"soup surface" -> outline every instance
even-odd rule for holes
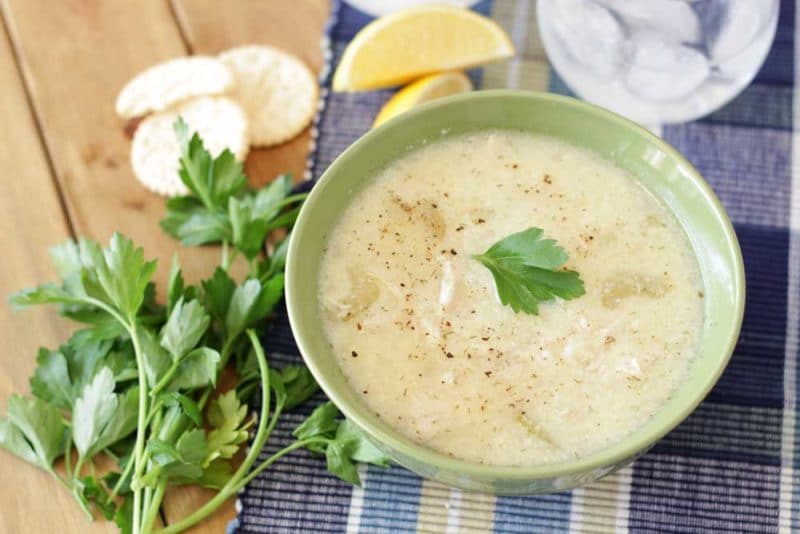
[[[320,311],[326,336],[349,383],[382,419],[419,443],[458,458],[495,465],[532,465],[579,457],[621,439],[649,419],[680,382],[697,347],[703,319],[703,295],[698,266],[685,236],[672,216],[622,169],[590,152],[547,137],[512,131],[489,131],[446,138],[410,152],[383,170],[354,199],[329,234],[320,271]],[[516,313],[499,302],[491,273],[473,257],[507,236],[535,225],[568,252],[567,267],[580,273],[587,294],[574,300],[540,302],[538,315]]]

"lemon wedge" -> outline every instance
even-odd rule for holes
[[[468,9],[443,5],[412,7],[377,19],[366,26],[358,33],[345,50],[333,78],[333,91],[352,91],[376,89],[400,85],[428,74],[444,71],[461,70],[489,62],[510,57],[514,54],[514,48],[507,34],[493,21]]]
[[[460,72],[444,72],[423,77],[400,90],[382,107],[373,124],[375,127],[419,104],[443,97],[472,90],[472,83],[466,75]]]

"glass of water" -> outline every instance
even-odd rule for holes
[[[537,15],[540,33],[550,62],[569,87],[582,98],[621,114],[652,128],[664,123],[679,123],[699,118],[722,106],[738,94],[752,79],[765,59],[775,35],[779,8],[779,0],[539,0]]]

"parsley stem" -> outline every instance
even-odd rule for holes
[[[87,504],[80,494],[81,490],[80,486],[73,484],[71,484],[60,475],[51,469],[51,472],[62,485],[69,490],[87,516],[90,522],[94,521],[94,517]],[[80,485],[80,471],[84,458],[79,455],[74,472],[74,477],[70,476],[70,480],[76,480]]]
[[[70,491],[73,489],[71,484],[61,476],[61,475],[51,468],[50,467],[49,471],[61,485],[65,488]]]
[[[146,508],[146,513],[142,527],[142,531],[146,533],[151,532],[154,523],[164,497],[168,479],[164,477],[159,481],[151,500]]]
[[[161,402],[157,408],[152,409],[148,417],[148,421],[146,425],[151,427],[150,434],[151,436],[157,436],[161,429],[163,420],[163,411],[161,411]],[[143,464],[147,466],[147,470],[153,468],[150,458],[151,454],[149,450],[145,448],[142,460]],[[152,418],[152,424],[151,426],[150,416],[155,414]]]
[[[198,408],[202,411],[210,395],[213,390],[209,386],[204,392],[198,402]]]
[[[134,460],[131,456],[128,461],[120,477],[111,492],[110,500],[114,499],[122,488],[123,484],[130,474],[135,464]]]
[[[266,432],[268,437],[270,436],[275,427],[282,412],[283,408],[283,403],[276,403],[275,410]]]
[[[147,382],[143,355],[140,345],[135,321],[131,321],[127,328],[132,341],[138,369],[139,389],[139,396],[137,430],[133,456],[132,460],[135,464],[133,479],[138,479],[141,475],[144,464],[143,459],[145,434],[147,429],[146,423],[148,399],[147,388]],[[136,488],[134,492],[133,517],[133,532],[139,534],[140,530],[142,506],[142,495],[141,488]]]
[[[222,240],[222,246],[221,259],[220,263],[223,270],[227,271],[229,266],[228,247],[229,249],[228,240]]]
[[[153,490],[151,487],[145,487],[143,490],[143,498],[142,511],[143,517],[142,522],[141,531],[132,531],[137,534],[147,532],[146,522],[148,513],[150,508]]]
[[[139,526],[141,521],[141,505],[142,495],[141,488],[138,488],[133,491],[133,523],[132,532],[139,534],[140,532]]]
[[[286,197],[278,203],[271,209],[278,210],[290,204],[304,200],[308,197],[308,193],[297,193],[299,194],[290,195]]]
[[[80,492],[79,488],[73,486],[72,493],[76,500],[79,504],[81,508],[87,516],[90,522],[94,522],[94,516],[88,506],[84,499],[80,496],[79,492]]]
[[[86,302],[92,305],[101,309],[110,315],[122,325],[130,333],[130,325],[128,321],[112,307],[101,301],[92,297],[85,297]]]
[[[252,466],[265,443],[268,436],[266,432],[269,420],[270,405],[271,395],[269,373],[269,369],[263,348],[256,334],[252,329],[248,329],[246,333],[253,347],[259,367],[261,378],[262,392],[261,413],[257,430],[252,443],[251,448],[246,457],[235,474],[244,473]],[[235,480],[235,476],[230,480]]]
[[[80,478],[82,466],[84,461],[84,457],[79,454],[77,462],[75,466],[74,473],[74,478]]]
[[[229,360],[236,341],[237,341],[239,337],[238,335],[231,338],[228,338],[223,345],[222,350],[220,354],[220,359],[219,368],[222,369],[226,366]]]
[[[103,449],[103,453],[110,457],[110,458],[116,462],[120,461],[119,460],[119,456],[112,451],[111,452],[110,448],[107,447]]]
[[[238,254],[238,249],[234,247],[230,251],[230,243],[226,240],[222,240],[222,246],[221,267],[224,271],[228,271],[232,263]]]
[[[129,317],[127,320],[112,307],[101,301],[92,297],[86,297],[87,302],[105,311],[119,322],[127,331],[132,341],[138,370],[139,392],[137,431],[133,458],[129,461],[134,464],[134,479],[139,478],[144,466],[142,460],[146,430],[147,406],[147,382],[143,355],[139,341],[135,317]],[[133,532],[138,534],[140,530],[142,507],[142,488],[137,488],[133,493]],[[76,468],[76,474],[80,476],[81,457]]]
[[[269,424],[270,401],[271,397],[269,374],[269,369],[263,349],[257,336],[251,328],[246,331],[253,347],[259,367],[262,390],[261,412],[257,430],[247,455],[237,470],[219,492],[207,503],[185,518],[159,531],[160,534],[176,533],[184,530],[202,520],[213,512],[228,498],[241,488],[240,482],[258,457],[268,437],[267,431]],[[134,529],[135,533],[140,532]]]
[[[72,472],[71,458],[72,440],[72,436],[68,436],[66,440],[64,458],[66,476],[70,479],[73,477]]]
[[[75,499],[88,518],[90,522],[94,522],[94,517],[86,503],[81,497],[79,493],[79,488],[62,477],[61,475],[51,468],[47,469],[53,476]]]
[[[147,416],[146,423],[144,424],[149,425],[157,414],[159,414],[164,402],[162,398],[158,398],[155,402],[151,408]],[[155,431],[151,433],[155,436]]]
[[[168,385],[178,368],[180,364],[180,359],[175,359],[171,365],[156,385],[152,389],[149,395],[153,396],[157,395],[162,389]]]
[[[238,255],[239,254],[239,250],[238,249],[234,247],[231,252],[230,255],[228,267],[230,267],[235,259]]]
[[[234,491],[238,491],[247,484],[259,474],[283,456],[297,449],[303,448],[311,444],[318,443],[327,443],[331,439],[327,438],[316,436],[306,439],[296,441],[277,452],[265,460],[254,469],[244,478],[238,482]]]
[[[203,506],[190,515],[156,532],[156,534],[175,534],[184,530],[203,520],[212,513],[227,499],[235,494],[255,477],[282,457],[297,449],[302,448],[314,443],[324,443],[331,440],[318,436],[297,441],[278,451],[261,463],[246,476],[241,479],[240,474],[241,468],[217,494]],[[256,449],[251,448],[251,452]]]

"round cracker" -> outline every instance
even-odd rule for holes
[[[224,97],[200,97],[186,102],[171,110],[154,114],[144,119],[137,129],[132,141],[131,160],[134,172],[141,183],[152,191],[170,197],[187,194],[188,190],[179,177],[179,158],[181,153],[174,129],[174,123],[180,115],[188,125],[190,132],[197,132],[203,140],[205,148],[215,157],[227,147],[239,161],[245,160],[248,150],[247,119],[241,107],[231,99]]]
[[[317,107],[318,93],[318,84],[312,72],[299,58],[275,48],[255,45],[235,48],[221,54],[220,59],[233,72],[234,84],[231,94],[244,108],[250,124],[250,138],[252,145],[267,146],[278,144],[288,140],[300,133],[313,119]]]
[[[131,118],[140,116],[150,112],[166,110],[175,104],[193,97],[220,94],[229,90],[233,83],[232,73],[222,62],[215,58],[204,56],[193,56],[173,59],[158,64],[144,71],[129,81],[119,94],[116,103],[116,111],[122,118]]]

